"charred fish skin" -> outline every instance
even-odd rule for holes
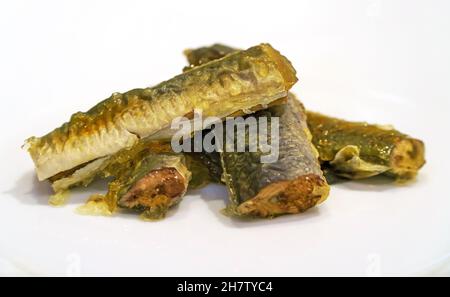
[[[299,101],[290,95],[287,104],[273,107],[256,113],[255,117],[267,117],[269,121],[275,117],[279,117],[279,157],[274,163],[262,163],[260,157],[264,154],[260,152],[225,152],[221,153],[223,173],[223,179],[229,190],[231,202],[225,213],[232,215],[269,218],[287,214],[301,213],[326,200],[329,194],[329,187],[322,173],[318,159],[317,153],[311,142],[311,137],[306,122],[305,112]]]
[[[360,179],[382,174],[386,174],[394,177],[401,182],[413,179],[425,163],[425,144],[420,140],[412,138],[390,127],[381,126],[358,122],[351,122],[327,116],[313,112],[307,112],[308,124],[313,137],[313,142],[319,152],[321,162],[331,167],[334,173],[340,176],[352,179]]]
[[[158,85],[147,89],[136,89],[123,94],[116,93],[87,112],[74,114],[70,121],[47,135],[39,138],[33,137],[27,140],[26,146],[35,164],[39,180],[43,180],[91,161],[113,155],[122,149],[132,147],[141,139],[150,136],[160,130],[169,126],[173,119],[189,114],[195,109],[202,109],[204,116],[215,116],[223,118],[240,110],[247,110],[258,104],[266,104],[286,96],[287,92],[297,80],[294,69],[288,60],[268,44],[263,44],[238,52],[195,68]]]

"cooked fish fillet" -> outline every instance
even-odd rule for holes
[[[351,179],[361,179],[381,174],[393,176],[400,182],[405,182],[414,179],[418,172],[425,165],[425,146],[423,142],[402,133],[388,126],[372,125],[362,122],[351,122],[308,111],[308,124],[313,136],[313,141],[319,152],[321,161],[325,166],[329,166],[336,175]]]
[[[323,167],[329,172],[329,177],[335,175],[351,179],[362,179],[381,174],[392,176],[399,182],[405,182],[413,179],[425,163],[425,145],[421,140],[411,137],[389,127],[356,122],[350,122],[308,111],[307,115],[309,128],[313,136],[313,143],[317,147]],[[239,50],[222,44],[215,44],[211,46],[185,50],[185,55],[189,63],[189,69],[225,56]]]
[[[329,187],[321,170],[317,152],[311,141],[311,135],[306,124],[306,116],[303,105],[290,93],[287,104],[273,107],[257,112],[253,116],[257,118],[266,118],[270,121],[275,119],[279,120],[279,140],[274,140],[268,132],[267,137],[270,142],[278,143],[279,157],[272,163],[262,163],[259,158],[264,154],[260,151],[251,153],[247,148],[246,152],[221,152],[221,158],[223,171],[223,178],[228,188],[230,195],[230,204],[225,213],[241,216],[274,217],[286,214],[302,213],[326,200],[329,194]],[[250,136],[245,145],[251,146]]]
[[[225,117],[241,110],[248,110],[257,105],[264,105],[286,96],[288,91],[297,80],[294,69],[288,60],[268,44],[262,44],[244,51],[240,51],[193,69],[151,88],[132,90],[123,94],[116,93],[86,112],[74,114],[70,121],[43,137],[32,137],[26,141],[26,146],[34,162],[39,180],[44,180],[63,172],[95,160],[113,155],[122,149],[132,147],[142,138],[146,138],[169,126],[172,120],[178,117],[192,114],[193,109],[202,109],[204,116]]]
[[[110,170],[114,173],[114,179],[109,185],[106,195],[92,195],[85,205],[78,209],[79,213],[94,215],[112,215],[117,209],[117,207],[135,210],[141,212],[144,219],[156,220],[157,219],[163,219],[169,208],[179,203],[182,199],[187,190],[189,182],[191,177],[191,173],[186,166],[183,154],[163,153],[154,153],[149,148],[138,152],[130,152],[128,163],[117,160]],[[128,157],[123,155],[123,161]]]

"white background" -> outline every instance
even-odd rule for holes
[[[449,157],[450,6],[448,1],[384,1],[380,0],[336,1],[167,1],[2,1],[0,5],[0,125],[1,129],[0,174],[0,275],[226,275],[230,276],[341,275],[449,275],[450,233]],[[68,119],[73,112],[87,109],[113,92],[152,85],[178,74],[185,64],[182,49],[220,42],[238,47],[247,47],[263,42],[269,42],[292,60],[299,74],[300,82],[293,88],[308,108],[346,118],[394,125],[400,130],[426,141],[428,162],[415,184],[400,187],[380,182],[346,183],[333,187],[329,201],[305,214],[268,221],[241,222],[222,216],[218,211],[225,206],[227,193],[223,187],[214,186],[192,194],[163,222],[145,224],[132,215],[120,215],[112,218],[79,216],[73,211],[90,193],[104,189],[104,184],[98,183],[89,191],[77,191],[68,206],[54,209],[45,203],[51,189],[35,180],[32,161],[20,147],[28,136],[41,136]]]

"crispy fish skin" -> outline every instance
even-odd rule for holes
[[[313,142],[319,152],[321,162],[331,167],[334,173],[340,176],[352,179],[359,179],[382,174],[392,175],[400,181],[406,181],[414,178],[425,163],[425,144],[420,140],[412,138],[391,128],[359,122],[351,122],[326,116],[313,112],[307,112],[308,124],[313,137]]]
[[[170,125],[172,120],[190,113],[195,109],[203,109],[203,116],[215,116],[223,118],[240,110],[247,110],[258,104],[268,104],[273,101],[286,96],[287,92],[297,80],[294,69],[288,60],[268,44],[262,44],[243,51],[237,52],[221,59],[202,65],[151,88],[133,90],[123,94],[116,93],[87,112],[74,114],[70,121],[47,135],[39,138],[33,137],[26,141],[26,146],[34,162],[39,180],[43,180],[91,161],[112,155],[123,149],[135,145],[141,138],[145,138]]]
[[[274,217],[286,214],[293,214],[303,212],[327,199],[329,192],[329,187],[322,173],[318,159],[317,152],[311,142],[311,137],[306,122],[305,112],[300,102],[290,95],[287,104],[273,107],[256,113],[256,117],[267,117],[269,121],[275,117],[279,117],[279,158],[273,163],[260,163],[261,152],[225,152],[221,153],[223,173],[223,178],[229,190],[231,203],[225,212],[232,215],[256,217]]]

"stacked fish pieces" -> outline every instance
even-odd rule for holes
[[[163,218],[169,209],[180,202],[189,189],[203,186],[211,182],[223,182],[229,190],[229,204],[224,213],[235,216],[270,218],[286,214],[301,213],[321,203],[328,197],[329,187],[320,166],[348,179],[364,178],[378,174],[390,174],[400,180],[410,180],[424,164],[424,146],[422,142],[395,131],[360,123],[351,123],[308,112],[289,90],[297,82],[296,73],[290,62],[269,44],[263,44],[239,51],[221,44],[185,51],[189,64],[182,74],[151,88],[132,90],[123,94],[116,93],[84,113],[76,113],[71,120],[45,136],[27,140],[26,146],[35,164],[39,180],[50,180],[55,193],[50,203],[61,203],[70,188],[89,185],[95,178],[113,178],[105,195],[93,195],[81,209],[83,213],[111,215],[121,208],[132,209],[141,213],[144,219],[154,220]],[[171,123],[181,116],[191,121],[195,110],[201,110],[204,116],[223,119],[254,113],[246,116],[278,123],[278,137],[271,139],[269,132],[265,136],[272,143],[277,143],[278,155],[272,162],[261,162],[265,152],[249,150],[255,140],[248,136],[241,145],[247,149],[243,152],[228,151],[195,153],[174,151],[171,141],[175,133],[171,128]],[[195,128],[184,135],[185,139],[195,132]]]
[[[351,122],[313,112],[307,110],[307,121],[312,137],[313,144],[317,148],[322,168],[335,175],[350,179],[362,179],[382,174],[392,177],[400,183],[413,180],[425,163],[425,146],[422,141],[411,137],[396,130],[390,126],[382,125],[371,125],[364,122]],[[221,44],[194,49],[189,49],[184,52],[191,69],[192,68],[223,57],[240,50]]]

